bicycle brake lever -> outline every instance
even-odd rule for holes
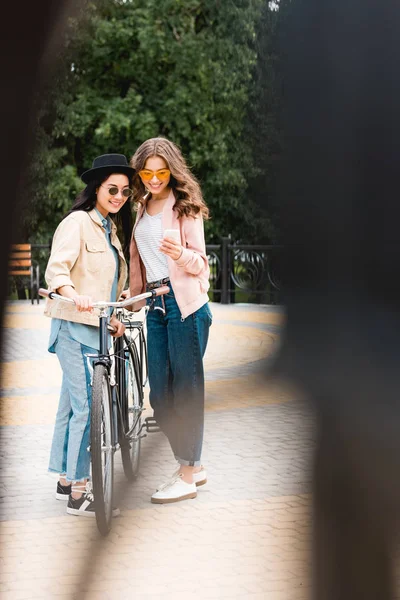
[[[152,311],[158,310],[159,311],[165,316],[166,313],[164,308],[156,306],[155,307],[155,302],[156,298],[154,297],[152,298],[151,298],[148,308],[151,312]]]

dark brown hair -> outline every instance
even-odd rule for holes
[[[113,169],[111,173],[104,173],[97,178],[90,181],[82,191],[78,195],[75,200],[73,205],[63,218],[64,218],[73,212],[81,210],[87,212],[91,211],[95,207],[97,198],[97,190],[103,182],[107,180],[114,171]],[[117,227],[122,229],[122,232],[124,237],[123,246],[125,254],[127,254],[129,247],[132,229],[132,210],[131,205],[132,201],[130,197],[121,208],[119,212],[114,215],[110,214],[110,218],[114,221]],[[131,186],[131,182],[128,176],[129,183]]]

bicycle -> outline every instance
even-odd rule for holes
[[[113,505],[114,453],[120,449],[125,476],[131,481],[135,480],[139,469],[141,440],[146,434],[142,433],[145,426],[147,433],[160,431],[153,417],[148,417],[142,422],[144,390],[147,380],[147,348],[144,327],[148,310],[159,310],[164,312],[162,308],[154,306],[155,298],[169,292],[169,286],[163,286],[119,302],[98,301],[93,303],[93,308],[99,309],[99,354],[86,355],[88,361],[93,360],[90,446],[92,473],[92,480],[97,527],[102,535],[107,535],[111,528]],[[125,333],[120,338],[113,338],[112,353],[109,349],[109,332],[115,331],[110,325],[109,308],[114,308],[114,314],[126,327]],[[144,320],[137,320],[136,314],[124,309],[148,297],[152,300],[145,307]],[[41,288],[38,293],[43,297],[74,304],[73,300]]]

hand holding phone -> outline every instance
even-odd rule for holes
[[[164,236],[161,241],[160,250],[162,252],[174,260],[177,260],[182,255],[183,249],[181,245],[180,230],[178,229],[166,229],[164,232]],[[174,241],[168,241],[164,238],[168,238]]]
[[[166,229],[164,232],[164,238],[168,237],[174,239],[176,242],[181,243],[181,240],[180,233],[179,229]]]

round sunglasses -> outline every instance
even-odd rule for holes
[[[117,186],[113,186],[107,187],[103,185],[100,186],[103,187],[108,190],[108,193],[112,196],[116,196],[120,190]],[[122,196],[126,198],[128,198],[133,195],[133,191],[129,188],[123,188],[121,191]]]

